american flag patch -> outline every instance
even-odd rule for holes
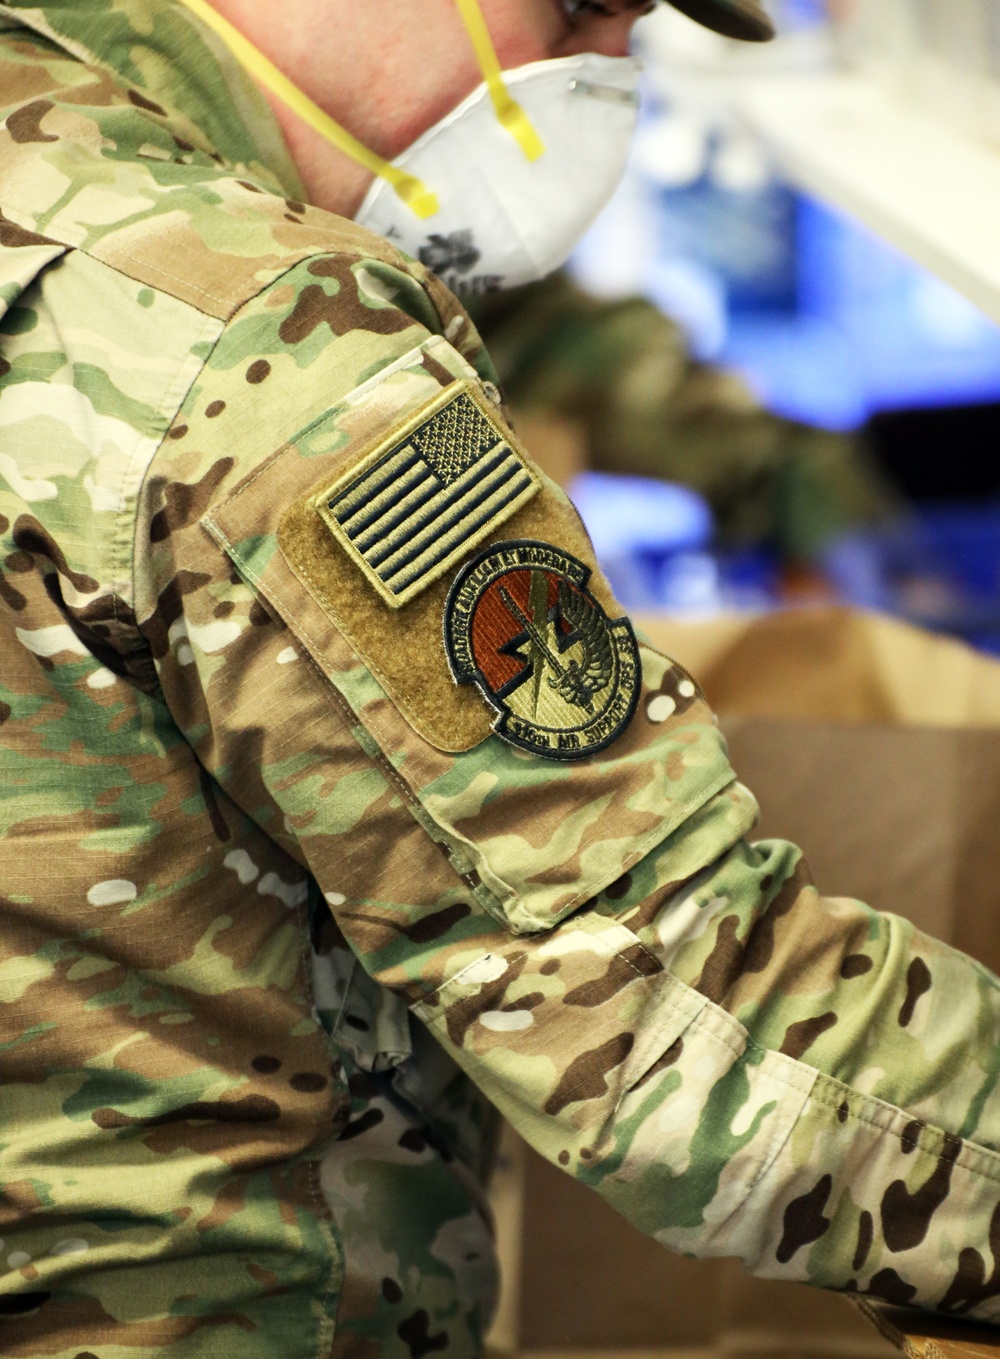
[[[423,590],[509,518],[539,490],[540,483],[484,400],[473,387],[458,383],[377,448],[367,458],[314,502],[330,531],[388,605],[398,609]]]

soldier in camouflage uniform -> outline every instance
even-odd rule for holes
[[[670,1248],[702,1255],[737,1254],[757,1273],[993,1320],[1000,1315],[1000,984],[966,957],[853,901],[821,899],[792,845],[747,843],[757,815],[693,679],[635,638],[600,577],[573,508],[535,469],[504,421],[493,370],[463,310],[436,278],[383,240],[303,200],[300,179],[262,96],[215,35],[175,0],[7,0],[0,8],[0,530],[3,909],[0,979],[2,1353],[15,1359],[312,1359],[332,1355],[477,1354],[496,1287],[480,1188],[496,1107],[541,1151]],[[431,534],[432,571],[388,568],[365,538],[366,507],[423,477],[439,500],[487,472],[510,494],[486,520]],[[702,17],[760,36],[765,23],[747,0],[699,0]],[[577,15],[587,41],[620,20]]]
[[[863,438],[820,429],[767,412],[736,373],[693,360],[680,326],[640,296],[606,301],[589,295],[561,272],[540,283],[476,299],[470,310],[515,409],[527,415],[550,414],[577,424],[583,437],[588,468],[663,478],[693,487],[711,503],[721,544],[730,548],[765,543],[790,562],[813,562],[839,532],[887,517],[898,504],[878,470]]]

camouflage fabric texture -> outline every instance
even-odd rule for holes
[[[497,1285],[482,1194],[497,1107],[542,1151],[671,1249],[738,1256],[759,1273],[995,1321],[1000,1317],[1000,985],[990,973],[898,919],[818,895],[794,846],[746,842],[757,814],[692,679],[645,647],[641,704],[623,737],[579,764],[549,763],[490,736],[458,754],[437,748],[403,717],[406,676],[388,683],[280,549],[288,510],[386,431],[460,381],[496,402],[495,375],[470,320],[430,273],[357,227],[304,205],[266,109],[210,37],[167,0],[70,0],[30,7],[7,2],[0,20],[0,533],[3,913],[0,919],[0,1351],[14,1359],[290,1359],[478,1354]],[[514,538],[523,522],[575,534],[567,501],[549,485],[497,533]],[[406,607],[385,622],[406,630]]]
[[[898,501],[877,469],[862,437],[840,434],[788,420],[764,410],[737,374],[693,360],[681,328],[642,297],[612,301],[591,297],[560,272],[542,283],[468,302],[514,408],[528,414],[550,412],[580,426],[591,468],[678,481],[701,492],[713,509],[720,540],[729,547],[766,543],[793,563],[813,560],[839,532],[887,517]]]

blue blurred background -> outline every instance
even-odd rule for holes
[[[738,369],[772,411],[835,431],[865,428],[885,471],[907,498],[911,510],[888,529],[854,535],[833,545],[822,566],[831,594],[847,602],[890,612],[1000,652],[1000,328],[955,291],[847,218],[783,184],[759,149],[737,131],[672,106],[660,87],[648,96],[631,169],[621,193],[579,248],[571,267],[584,286],[606,294],[642,292],[681,322],[697,357]],[[706,614],[720,609],[776,607],[783,598],[778,564],[763,550],[725,554],[713,549],[711,514],[691,491],[587,473],[572,488],[614,584],[626,605]],[[807,29],[820,19],[817,0],[785,0],[785,28]],[[609,277],[610,258],[627,262]]]

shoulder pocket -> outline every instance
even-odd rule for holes
[[[475,686],[455,683],[444,643],[446,603],[455,578],[484,553],[525,542],[567,553],[590,573],[586,587],[612,621],[621,613],[598,570],[587,535],[570,503],[531,463],[476,374],[447,342],[435,336],[346,396],[237,486],[202,522],[250,585],[264,597],[359,719],[358,739],[393,768],[422,823],[445,847],[484,907],[518,934],[548,929],[621,877],[733,778],[715,725],[687,673],[643,647],[642,686],[631,722],[608,748],[573,762],[543,758],[493,735],[497,714]]]

